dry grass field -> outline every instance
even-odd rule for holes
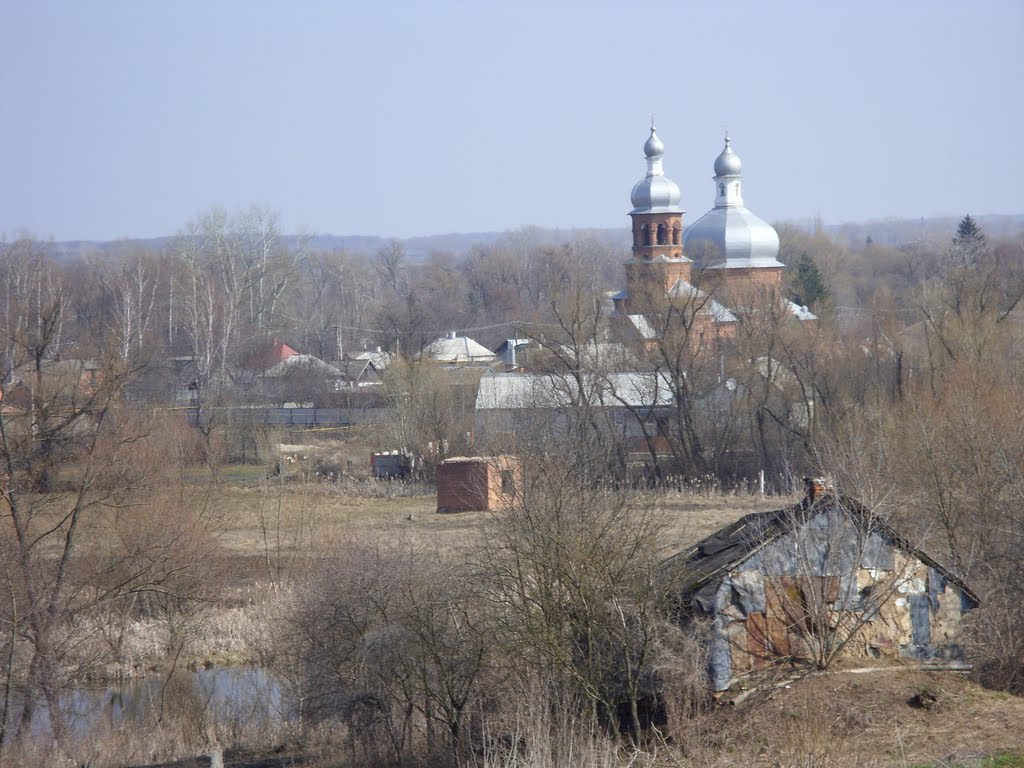
[[[898,766],[902,768],[1010,768],[1024,765],[1024,699],[986,690],[955,673],[927,673],[898,667],[882,671],[859,672],[848,669],[815,675],[755,694],[736,706],[720,705],[681,726],[664,748],[642,757],[611,751],[593,765],[700,766]],[[216,481],[198,472],[188,480],[188,493],[207,506],[216,525],[212,557],[217,558],[223,578],[222,600],[202,611],[191,631],[193,639],[180,661],[193,666],[259,661],[258,645],[289,596],[288,578],[301,575],[306,566],[354,541],[376,540],[417,545],[453,558],[478,542],[492,513],[437,514],[436,496],[427,484],[390,484],[351,478],[330,482],[303,476],[301,472],[268,477],[263,467],[225,467]],[[797,497],[696,490],[681,492],[636,492],[635,507],[655,509],[662,517],[661,554],[666,557],[748,513],[780,508],[795,501]],[[328,768],[344,765],[331,750],[323,754],[308,747],[270,757],[267,752],[227,753],[224,765],[246,767],[293,763]],[[138,674],[159,667],[165,628],[140,622],[126,644],[131,669]],[[917,708],[908,703],[918,694],[928,693],[928,708]]]
[[[397,538],[446,552],[471,545],[493,512],[436,513],[436,496],[425,484],[399,485],[368,481],[329,483],[294,479],[283,482],[275,479],[229,480],[211,491],[221,524],[220,541],[227,554],[236,557],[264,557],[268,548],[279,548],[286,555],[297,552],[325,554],[333,544],[352,538]],[[639,507],[654,507],[662,516],[665,530],[662,541],[665,557],[750,512],[774,509],[790,503],[796,498],[742,494],[672,492],[638,493],[634,502]]]
[[[208,608],[184,656],[193,664],[254,662],[258,657],[258,641],[265,631],[260,625],[287,601],[288,583],[321,559],[343,550],[346,544],[375,542],[426,549],[446,558],[466,556],[481,539],[493,512],[436,513],[436,496],[427,484],[389,484],[366,479],[330,483],[298,477],[268,478],[247,468],[229,468],[217,483],[209,485],[202,495],[217,523],[215,557],[221,584],[220,599]],[[636,508],[653,507],[662,516],[661,556],[666,557],[751,511],[775,509],[791,502],[792,498],[742,494],[661,492],[636,494]],[[132,658],[132,669],[144,669],[159,663],[142,650]],[[149,638],[152,629],[140,626],[136,646],[142,649],[160,646]],[[195,478],[192,487],[202,486],[201,478]]]

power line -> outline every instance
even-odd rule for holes
[[[505,322],[480,326],[464,327],[461,330],[465,333],[489,330],[511,326],[516,327],[520,327],[524,326],[557,328],[562,327],[554,323],[544,323],[533,321],[510,320]],[[382,328],[367,328],[337,324],[332,325],[340,330],[356,331],[360,332],[388,334],[393,332],[392,329]]]

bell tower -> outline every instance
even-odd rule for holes
[[[663,173],[664,145],[657,135],[653,120],[649,137],[643,147],[647,163],[647,174],[634,187],[631,193],[632,245],[632,258],[627,265],[627,291],[635,299],[641,291],[668,291],[678,279],[689,280],[692,262],[684,255],[681,198],[679,187]]]

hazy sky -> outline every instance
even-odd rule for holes
[[[360,2],[65,2],[0,0],[0,235],[33,234],[60,240],[166,236],[216,205],[235,211],[255,203],[277,209],[286,231],[397,236],[508,229],[521,226],[626,227],[630,188],[645,172],[642,149],[652,111],[666,148],[666,173],[680,185],[689,222],[713,205],[712,166],[727,128],[744,163],[746,205],[768,221],[821,215],[827,223],[890,216],[1024,212],[1024,1],[938,2],[601,2],[373,1]]]

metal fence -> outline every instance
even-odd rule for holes
[[[303,408],[226,406],[217,408],[218,412],[225,414],[228,420],[263,424],[269,426],[310,428],[319,427],[346,426],[380,423],[385,419],[387,411],[382,408],[353,408],[349,409],[329,408]],[[191,407],[187,409],[188,422],[195,424],[198,420],[198,408]]]

